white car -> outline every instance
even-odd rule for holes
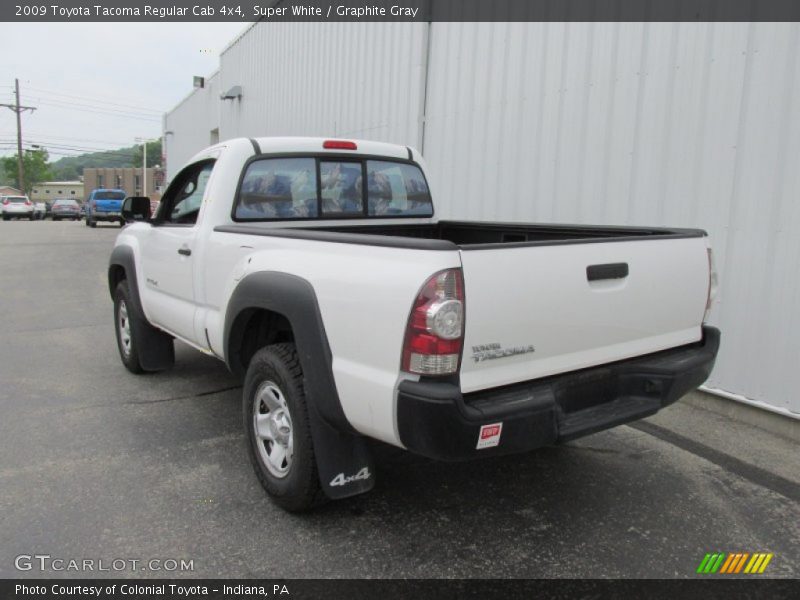
[[[5,196],[2,198],[3,216],[3,220],[7,221],[13,218],[26,218],[30,220],[34,220],[34,208],[33,204],[27,196]]]
[[[719,348],[720,331],[705,324],[717,283],[707,235],[702,230],[437,220],[422,156],[412,148],[375,142],[308,138],[232,139],[199,152],[173,179],[153,220],[148,198],[127,198],[122,211],[129,224],[118,235],[108,270],[119,353],[123,364],[133,373],[168,369],[174,362],[174,337],[222,361],[243,380],[243,412],[250,458],[261,484],[277,503],[288,510],[307,510],[323,498],[344,498],[371,489],[375,473],[366,438],[373,438],[434,459],[453,460],[522,452],[572,439],[654,414],[706,381]]]

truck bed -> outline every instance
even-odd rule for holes
[[[404,223],[297,225],[282,227],[264,223],[223,226],[216,231],[308,241],[458,253],[465,284],[467,318],[464,335],[464,354],[459,373],[461,392],[468,393],[618,361],[698,342],[702,336],[701,328],[708,290],[709,266],[703,230],[687,229],[449,221]],[[360,263],[351,262],[356,272]],[[387,261],[386,269],[395,268]]]
[[[315,240],[319,241],[436,250],[509,248],[526,246],[648,240],[656,238],[669,238],[673,239],[705,236],[705,231],[698,229],[680,229],[604,226],[457,221],[440,221],[435,223],[370,224],[299,227],[277,227],[273,224],[247,224],[217,227],[215,231]]]

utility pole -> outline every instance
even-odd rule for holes
[[[25,106],[20,106],[19,80],[15,78],[15,104],[0,104],[0,107],[4,107],[8,108],[16,113],[17,133],[18,165],[18,187],[23,194],[24,192],[24,172],[22,146],[21,113],[27,110],[34,111],[37,107]]]
[[[142,143],[143,149],[143,155],[142,178],[142,196],[149,196],[147,192],[147,142],[150,141],[148,138],[136,137],[134,142]]]

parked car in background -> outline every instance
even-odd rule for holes
[[[6,196],[2,198],[3,216],[3,220],[7,221],[13,218],[27,218],[32,221],[34,217],[34,208],[33,204],[27,196]]]
[[[46,204],[43,202],[34,202],[34,218],[38,220],[44,220],[46,216],[47,210]]]
[[[80,220],[81,217],[79,204],[75,200],[69,199],[58,199],[54,201],[51,209],[53,222],[64,219]]]
[[[126,191],[119,189],[95,189],[89,195],[85,203],[86,207],[86,225],[90,227],[96,227],[97,222],[103,221],[118,222],[122,227],[125,223],[121,216],[122,203],[126,196]]]

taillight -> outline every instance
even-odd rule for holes
[[[415,301],[408,320],[402,355],[402,371],[425,375],[443,375],[455,373],[458,369],[463,343],[464,321],[464,287],[461,269],[448,269],[435,274],[426,281]]]
[[[711,248],[707,246],[707,252],[709,272],[709,277],[706,308],[703,319],[704,324],[708,320],[715,297],[716,298],[718,287],[718,275],[716,270],[713,252]]]
[[[354,141],[338,140],[325,140],[323,143],[323,148],[326,149],[353,150],[357,150],[357,145]]]
[[[4,204],[2,205],[8,205],[9,202],[8,199],[4,199],[2,203]]]

